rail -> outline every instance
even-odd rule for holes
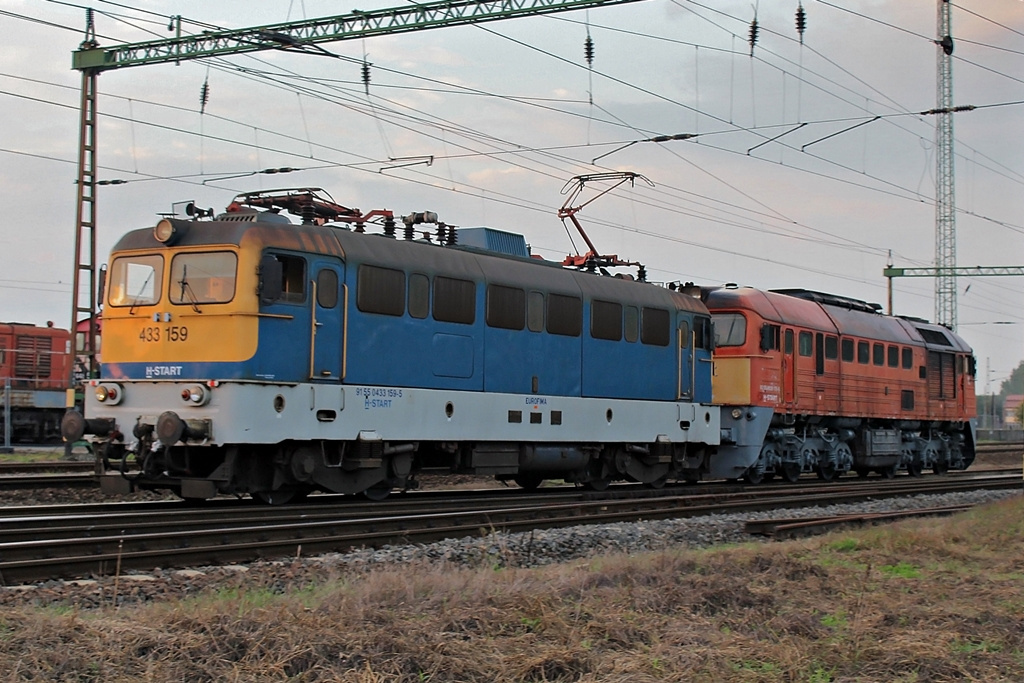
[[[480,535],[481,530],[510,532],[577,525],[700,516],[708,514],[811,506],[954,491],[1021,488],[1020,472],[969,477],[860,481],[838,486],[786,487],[758,487],[748,490],[713,489],[696,494],[692,487],[658,491],[636,489],[608,494],[571,491],[530,494],[497,495],[492,490],[453,498],[450,492],[423,495],[415,494],[376,504],[344,504],[352,498],[338,498],[324,505],[242,509],[238,504],[173,509],[165,505],[124,514],[116,507],[104,514],[89,512],[47,514],[45,508],[26,509],[33,514],[0,515],[0,578],[6,584],[61,578],[111,574],[118,571],[237,562],[400,543],[424,543],[448,538]]]

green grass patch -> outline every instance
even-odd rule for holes
[[[828,544],[828,548],[837,552],[845,553],[854,552],[860,548],[860,542],[857,538],[849,537],[834,541]]]
[[[899,563],[890,565],[882,565],[878,567],[879,571],[888,576],[911,579],[920,578],[921,574],[921,570],[915,566],[909,563],[900,561]]]

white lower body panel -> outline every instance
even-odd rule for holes
[[[114,418],[121,432],[128,435],[138,421],[153,425],[164,411],[173,411],[184,420],[209,420],[209,445],[275,443],[286,440],[352,441],[360,437],[392,441],[474,441],[560,443],[649,443],[653,442],[719,444],[720,435],[719,409],[715,406],[682,402],[503,394],[424,389],[315,384],[283,385],[248,383],[224,383],[211,389],[207,405],[188,405],[180,395],[189,382],[124,382],[122,402],[117,406],[102,405],[88,394],[87,418]]]

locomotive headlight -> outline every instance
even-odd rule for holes
[[[123,389],[120,385],[113,383],[102,383],[95,386],[94,394],[97,401],[106,405],[116,405],[120,403],[123,398]]]
[[[191,385],[182,389],[181,394],[181,398],[186,404],[194,406],[200,406],[204,405],[209,401],[210,395],[210,391],[204,385]]]
[[[168,246],[172,245],[185,235],[188,229],[189,221],[178,220],[167,218],[162,218],[156,225],[153,230],[153,235],[156,240]]]

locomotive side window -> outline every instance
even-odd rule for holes
[[[760,337],[760,351],[765,352],[773,350],[779,350],[780,346],[780,336],[781,326],[769,323],[764,323],[761,328]]]
[[[786,329],[784,336],[784,353],[788,355],[792,355],[794,348],[794,334],[792,329]]]
[[[696,316],[694,319],[694,340],[695,348],[701,349],[712,348],[713,339],[712,326],[712,319],[702,316]]]
[[[77,332],[75,336],[75,349],[76,353],[80,354],[84,353],[85,347],[85,338],[86,336],[84,332]],[[102,336],[98,336],[95,340],[95,352],[100,353],[102,349]],[[0,366],[3,362],[3,347],[0,345]]]
[[[643,307],[641,314],[641,343],[660,346],[668,346],[670,342],[670,336],[669,311],[662,309]]]
[[[715,342],[715,347],[732,346],[740,346],[744,344],[746,339],[746,319],[741,313],[716,313],[712,315]]]
[[[854,340],[845,338],[841,340],[841,353],[842,361],[847,362],[854,362]]]
[[[552,334],[568,336],[580,336],[582,327],[582,302],[580,298],[556,294],[549,294],[548,299],[547,331]]]
[[[873,356],[872,361],[874,366],[881,366],[885,364],[885,348],[883,344],[875,343],[872,349]]]
[[[866,341],[857,341],[857,362],[860,364],[868,364],[870,360],[870,344]]]
[[[529,291],[527,299],[527,325],[529,330],[533,332],[541,332],[544,328],[544,293],[537,291]]]
[[[627,342],[634,343],[639,339],[639,309],[635,306],[626,305],[624,309],[624,337]]]
[[[486,293],[486,305],[485,316],[487,324],[492,327],[515,330],[523,330],[525,326],[526,312],[526,293],[521,289],[497,285],[488,285]]]
[[[686,320],[680,320],[678,324],[679,336],[679,342],[680,348],[688,348],[690,344],[691,336],[689,325]]]
[[[433,316],[436,321],[470,324],[475,323],[476,303],[476,284],[472,281],[439,276],[434,278],[434,287]]]
[[[591,304],[591,334],[592,338],[614,341],[620,341],[622,337],[622,304],[598,300],[593,300]]]
[[[402,316],[405,311],[405,273],[402,271],[363,264],[358,267],[356,300],[358,309],[363,312],[374,313],[395,316]]]
[[[902,369],[913,369],[913,350],[905,346],[902,350]]]
[[[293,303],[301,303],[305,301],[306,281],[306,262],[302,257],[283,254],[268,254],[265,258],[276,260],[280,266],[281,271],[280,294],[275,300]]]
[[[419,319],[425,319],[429,313],[429,279],[426,275],[418,273],[412,273],[409,277],[408,306],[409,313],[411,317]]]
[[[186,305],[230,302],[234,296],[237,268],[237,255],[232,252],[213,252],[211,253],[180,253],[174,256],[171,262],[171,272],[169,298],[172,304]]]
[[[799,333],[798,340],[798,348],[800,356],[809,357],[813,355],[813,338],[811,333],[803,331]]]
[[[318,305],[325,309],[332,309],[338,304],[338,285],[339,283],[337,273],[333,270],[325,268],[321,270],[317,273],[317,289],[316,293]]]
[[[887,346],[887,365],[894,368],[898,367],[900,362],[899,351],[899,347],[893,345]]]
[[[834,336],[825,336],[825,358],[829,360],[836,360],[838,357],[838,338]]]
[[[109,305],[117,307],[130,307],[155,304],[160,300],[163,277],[163,257],[159,255],[143,256],[121,257],[114,260],[109,269]]]

